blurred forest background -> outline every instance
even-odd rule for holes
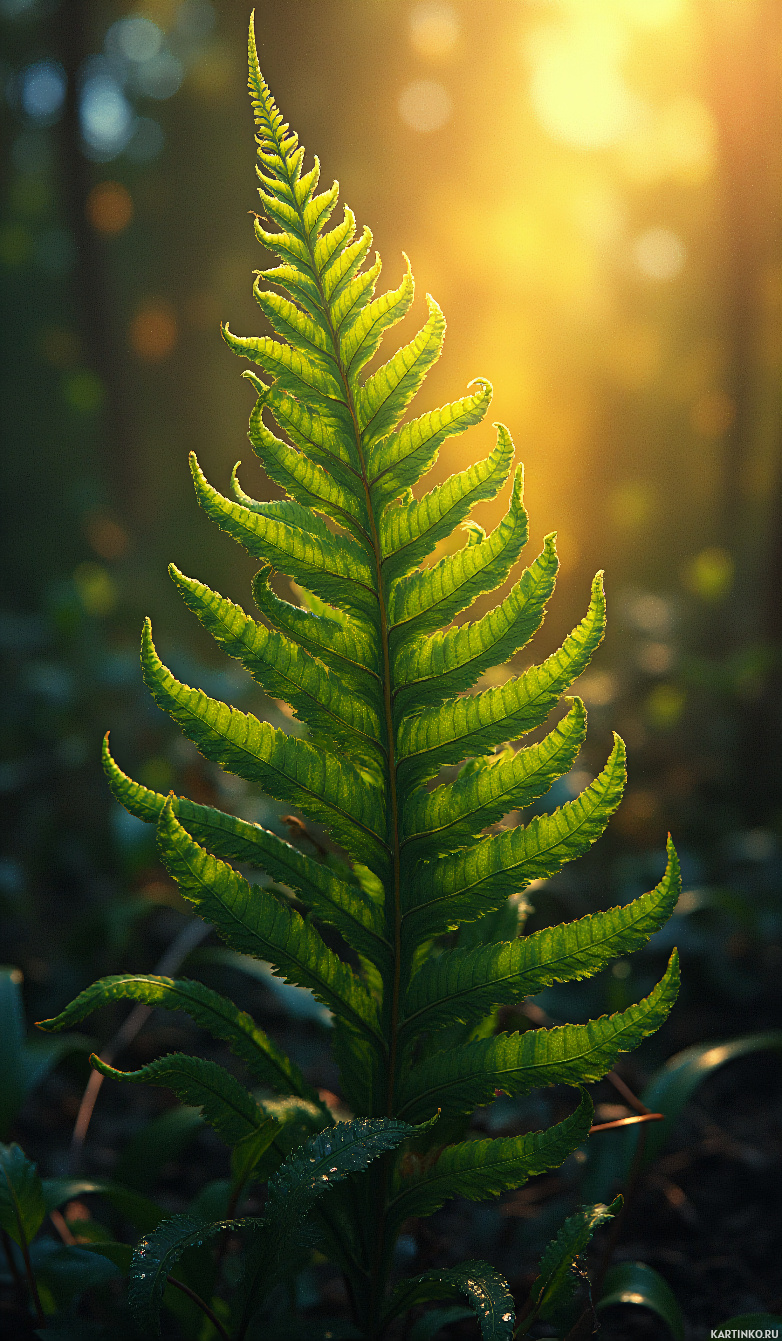
[[[782,283],[782,10],[775,0],[257,0],[256,23],[262,68],[284,113],[359,218],[372,226],[389,285],[397,284],[408,252],[420,293],[397,344],[421,324],[424,292],[433,292],[450,323],[444,356],[424,387],[415,412],[463,395],[470,378],[486,375],[496,388],[491,416],[509,425],[526,469],[532,557],[546,532],[557,528],[563,569],[546,625],[529,651],[539,662],[583,614],[594,570],[606,568],[610,633],[578,689],[591,711],[588,749],[553,799],[562,802],[599,771],[615,728],[630,747],[628,796],[595,853],[533,895],[537,926],[626,900],[659,880],[668,829],[682,854],[686,889],[670,932],[592,983],[545,993],[553,1017],[581,1019],[635,1000],[652,982],[670,943],[684,952],[683,1001],[640,1069],[692,1042],[779,1024],[782,840],[782,418],[780,414]],[[254,150],[245,68],[247,0],[0,0],[2,123],[7,152],[0,230],[4,545],[0,643],[5,664],[0,777],[6,834],[0,869],[1,958],[22,968],[31,1017],[51,1015],[99,973],[150,969],[184,922],[184,906],[156,861],[152,834],[111,801],[99,767],[100,738],[108,727],[119,765],[158,790],[173,787],[284,831],[280,807],[206,765],[156,708],[142,686],[136,651],[142,615],[151,615],[160,652],[179,676],[284,726],[288,719],[216,650],[178,601],[164,570],[169,560],[247,606],[253,563],[198,512],[186,458],[193,447],[212,483],[224,490],[236,459],[249,492],[274,496],[245,439],[253,395],[218,330],[221,319],[242,335],[264,329],[251,293],[252,272],[269,263],[253,238]],[[30,1118],[30,1143],[65,1142],[88,1067],[81,1056],[65,1064],[59,1115]],[[444,450],[434,480],[487,453],[494,435],[486,424]],[[168,1046],[177,1029],[160,1024],[136,1060]],[[506,507],[504,496],[479,517],[492,525]],[[266,988],[256,987],[258,1007],[280,1011]]]

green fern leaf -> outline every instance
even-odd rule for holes
[[[514,1329],[512,1304],[504,1282],[485,1264],[431,1274],[399,1287],[384,1312],[383,1297],[400,1215],[429,1212],[449,1195],[492,1196],[559,1162],[587,1130],[589,1101],[557,1128],[525,1137],[452,1143],[413,1174],[398,1150],[405,1121],[426,1120],[437,1107],[457,1118],[492,1100],[497,1090],[521,1094],[540,1085],[589,1083],[662,1023],[676,995],[676,960],[649,997],[617,1015],[559,1028],[495,1036],[496,1010],[554,982],[585,977],[641,945],[665,920],[677,895],[678,869],[673,848],[662,884],[633,903],[520,939],[524,890],[591,846],[620,802],[625,773],[621,740],[596,781],[560,809],[492,834],[487,827],[537,801],[573,765],[587,725],[580,699],[533,745],[515,745],[542,725],[587,666],[604,633],[602,574],[594,579],[588,613],[556,653],[495,688],[474,690],[484,674],[525,648],[542,621],[558,573],[554,535],[524,572],[515,568],[528,534],[520,466],[514,470],[507,513],[489,535],[470,515],[473,506],[496,496],[513,470],[513,440],[502,424],[492,453],[412,497],[446,440],[484,419],[493,389],[481,379],[460,399],[406,420],[409,405],[442,348],[445,318],[430,297],[426,322],[404,346],[368,370],[384,336],[410,309],[415,293],[409,263],[397,288],[376,295],[382,263],[349,209],[339,218],[337,183],[321,191],[318,160],[311,167],[261,75],[251,29],[249,81],[257,131],[260,213],[254,231],[274,262],[255,275],[254,294],[269,328],[258,337],[222,332],[228,347],[256,366],[243,372],[258,393],[249,428],[253,451],[284,496],[271,502],[250,497],[233,471],[230,498],[215,490],[192,457],[194,489],[205,514],[260,562],[252,587],[261,619],[173,567],[171,573],[185,602],[225,652],[243,664],[266,694],[288,705],[308,733],[289,734],[177,680],[159,658],[146,625],[141,660],[151,695],[209,760],[324,826],[341,852],[317,861],[256,824],[135,784],[104,751],[112,791],[130,813],[157,824],[162,858],[184,895],[234,950],[311,992],[331,1012],[331,1036],[342,1096],[358,1114],[386,1124],[351,1167],[362,1174],[316,1211],[326,1247],[348,1276],[360,1328],[379,1336],[387,1318],[419,1302],[467,1293],[487,1338],[506,1341]],[[308,1109],[276,1127],[274,1139],[257,1161],[269,1112],[220,1069],[192,1058],[161,1058],[130,1078],[171,1086],[197,1104],[231,1144],[243,1141],[233,1174],[261,1178],[324,1117],[295,1067],[245,1015],[196,984],[133,975],[98,983],[57,1020],[58,1024],[111,995],[182,1006],[239,1054],[254,1076]],[[315,1190],[316,1150],[270,1186],[269,1207],[285,1226],[343,1168],[341,1154]],[[283,1242],[297,1255],[299,1240],[265,1227],[254,1241],[236,1313],[243,1336]],[[475,601],[508,581],[507,594],[478,618],[454,623]],[[251,887],[231,862],[259,866],[265,879]],[[158,1276],[145,1296],[149,1326],[156,1325]],[[330,948],[315,922],[335,931],[340,953]],[[438,944],[439,936],[458,930],[458,948]]]
[[[377,646],[366,627],[347,617],[339,618],[342,612],[328,605],[320,612],[293,605],[277,596],[268,585],[273,570],[265,565],[253,579],[253,594],[258,607],[272,625],[286,631],[303,647],[313,652],[359,694],[372,702],[381,695],[381,685],[377,660]]]
[[[360,886],[340,879],[330,867],[310,857],[268,830],[211,807],[197,804],[184,797],[171,796],[170,803],[177,819],[194,839],[216,856],[265,869],[272,878],[293,889],[320,919],[336,927],[348,943],[364,954],[381,962],[388,951],[381,911],[376,903],[364,893]],[[156,825],[169,798],[131,780],[117,765],[109,752],[108,735],[104,743],[104,769],[114,796],[132,815]]]
[[[436,774],[442,765],[459,762],[468,756],[483,753],[506,741],[517,739],[543,722],[561,695],[586,668],[603,636],[605,623],[605,606],[601,573],[594,580],[589,611],[583,620],[565,641],[560,649],[539,666],[533,666],[521,676],[479,694],[451,699],[438,708],[427,708],[404,719],[400,725],[397,746],[400,782],[409,787]]]
[[[527,539],[527,519],[522,502],[523,476],[519,467],[516,474],[508,513],[492,534],[479,544],[466,546],[453,555],[448,555],[432,567],[399,579],[391,584],[388,601],[391,645],[394,653],[405,643],[428,633],[449,622],[461,610],[471,605],[478,595],[492,590],[505,580]]]
[[[624,743],[617,736],[613,751],[603,771],[580,795],[551,814],[536,816],[530,823],[484,839],[468,849],[420,867],[410,879],[402,922],[405,941],[411,946],[500,908],[508,897],[534,881],[554,875],[568,861],[584,853],[604,831],[610,817],[621,802],[626,775]]]
[[[485,1200],[522,1186],[530,1177],[560,1166],[571,1152],[586,1141],[593,1118],[593,1105],[585,1091],[576,1111],[563,1121],[546,1130],[515,1137],[465,1141],[447,1146],[441,1151],[432,1167],[406,1178],[399,1174],[389,1209],[392,1224],[397,1225],[410,1216],[424,1216],[432,1214],[449,1200],[458,1196],[475,1201]]]
[[[531,1298],[536,1302],[532,1316],[546,1319],[572,1297],[575,1284],[572,1268],[585,1250],[597,1227],[611,1219],[620,1211],[622,1198],[618,1197],[609,1205],[597,1204],[583,1207],[566,1221],[556,1236],[548,1245],[541,1260],[539,1275],[531,1290]]]
[[[412,1122],[439,1107],[445,1116],[462,1114],[492,1101],[498,1089],[515,1096],[539,1087],[557,1083],[572,1084],[596,1081],[606,1074],[621,1053],[630,1050],[660,1027],[674,1005],[679,985],[678,958],[674,950],[664,976],[647,998],[624,1011],[579,1025],[569,1025],[483,1039],[443,1052],[414,1066],[403,1083],[399,1112]]]
[[[368,1037],[377,1038],[377,1006],[349,967],[327,947],[315,929],[291,908],[277,899],[268,889],[249,885],[236,871],[201,848],[178,822],[169,803],[162,812],[158,826],[161,855],[170,874],[178,882],[182,895],[196,905],[234,949],[270,962],[280,976],[312,991],[316,998]]]
[[[429,319],[412,341],[401,349],[382,367],[357,389],[355,400],[357,424],[361,437],[361,449],[364,454],[386,434],[394,428],[421,384],[428,370],[440,355],[445,331],[445,321],[439,305],[428,295]]]
[[[506,1281],[496,1270],[484,1262],[472,1261],[450,1269],[435,1269],[413,1279],[401,1282],[396,1288],[386,1309],[385,1318],[392,1318],[421,1303],[463,1295],[467,1298],[479,1321],[482,1341],[512,1341],[514,1325],[514,1302]]]
[[[501,1004],[510,1004],[535,995],[550,983],[586,978],[600,971],[613,959],[634,952],[665,924],[671,915],[682,889],[678,859],[669,839],[669,858],[665,876],[656,888],[627,905],[539,931],[518,941],[445,951],[435,958],[429,958],[412,980],[407,994],[402,1032],[407,1036],[455,1021],[474,1024]]]
[[[428,553],[467,516],[476,502],[494,497],[508,476],[513,458],[513,447],[509,435],[501,427],[496,449],[485,459],[452,476],[449,480],[433,489],[421,499],[391,507],[384,512],[381,524],[380,543],[384,555],[383,570],[386,583],[412,571]]]
[[[249,618],[240,607],[196,580],[186,577],[172,564],[169,571],[185,602],[224,650],[240,661],[266,693],[289,704],[297,716],[311,728],[312,738],[316,743],[342,746],[347,753],[378,767],[385,755],[382,743],[382,728],[377,714],[367,702],[351,693],[336,674],[286,636]]]
[[[327,823],[344,846],[373,869],[386,869],[388,852],[383,837],[386,825],[379,790],[368,785],[355,766],[242,712],[177,681],[157,656],[147,621],[142,642],[142,662],[146,683],[157,703],[174,718],[206,757],[262,788],[272,796],[300,807],[310,818]]]
[[[261,1084],[314,1101],[318,1096],[305,1081],[299,1069],[246,1014],[220,994],[195,981],[179,980],[153,975],[113,975],[99,980],[86,989],[57,1017],[39,1022],[38,1028],[55,1032],[83,1018],[109,1001],[129,999],[152,1006],[187,1012],[198,1025],[229,1044],[231,1051],[245,1063],[254,1079]]]
[[[436,461],[440,447],[447,437],[457,435],[481,421],[486,413],[492,397],[492,386],[484,379],[476,379],[479,391],[415,419],[381,440],[367,452],[367,472],[370,482],[372,505],[378,514],[389,500],[397,497],[414,484]]]
[[[586,736],[586,713],[581,700],[576,699],[569,713],[539,744],[516,750],[511,749],[479,761],[453,783],[442,785],[430,793],[417,791],[403,813],[403,844],[413,858],[434,856],[463,846],[483,829],[511,811],[524,808],[547,793],[555,780],[570,771]]]
[[[405,645],[395,660],[394,669],[397,682],[396,701],[399,709],[441,702],[459,691],[472,687],[486,669],[506,661],[526,645],[541,624],[545,611],[545,604],[553,591],[558,565],[554,534],[546,537],[544,550],[500,604],[479,620]]]
[[[184,1054],[171,1053],[134,1071],[118,1070],[93,1054],[90,1058],[91,1065],[105,1077],[129,1082],[159,1086],[173,1090],[184,1103],[201,1109],[205,1119],[230,1147],[272,1120],[266,1117],[245,1087],[222,1067],[213,1062]]]
[[[333,535],[315,514],[292,503],[267,505],[263,514],[233,502],[209,486],[193,456],[192,466],[197,496],[204,510],[218,525],[246,548],[250,554],[288,572],[292,577],[309,587],[325,601],[348,606],[357,617],[373,623],[377,615],[378,602],[372,570],[366,554],[354,541]]]

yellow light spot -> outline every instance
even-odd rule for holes
[[[608,507],[611,519],[616,526],[624,530],[636,530],[650,519],[654,504],[654,496],[651,486],[642,482],[627,482],[618,486],[610,495]]]
[[[444,86],[438,82],[427,80],[413,81],[401,93],[398,100],[398,110],[403,121],[411,128],[421,133],[429,133],[439,129],[446,124],[452,115],[453,107],[451,97]]]
[[[96,231],[106,236],[114,236],[122,232],[131,222],[133,215],[133,202],[129,191],[120,183],[112,181],[105,181],[96,185],[88,194],[85,210],[88,220]]]
[[[621,6],[629,20],[641,28],[654,29],[666,26],[674,22],[683,15],[684,7],[683,0],[621,0]]]
[[[591,671],[577,682],[576,691],[589,707],[601,707],[606,706],[612,702],[616,695],[618,686],[615,676],[607,671]]]
[[[167,358],[174,349],[177,338],[177,326],[175,314],[171,305],[164,300],[151,300],[139,310],[131,323],[129,334],[129,342],[132,349],[142,361],[159,362]]]
[[[686,696],[683,690],[677,686],[667,683],[656,685],[647,698],[645,704],[645,715],[647,720],[652,727],[659,730],[666,730],[672,728],[680,719],[684,710],[686,702]]]
[[[584,150],[605,147],[623,140],[637,122],[641,111],[640,104],[626,83],[620,69],[628,44],[622,26],[607,14],[598,14],[591,5],[588,10],[572,10],[565,25],[540,27],[532,33],[526,47],[532,67],[529,96],[542,127],[554,138]]]
[[[686,588],[694,594],[707,601],[719,601],[727,595],[732,587],[734,572],[734,560],[728,551],[720,547],[708,547],[692,558],[682,571],[682,580]]]
[[[82,604],[88,614],[99,617],[109,614],[116,604],[118,596],[116,587],[108,571],[101,565],[91,562],[84,562],[78,566],[74,573],[74,582]]]
[[[459,37],[459,19],[452,5],[447,3],[427,2],[416,4],[409,15],[409,37],[411,45],[419,55],[432,59],[441,59],[452,51]]]
[[[634,262],[643,276],[651,280],[665,281],[675,278],[683,268],[687,253],[683,242],[672,230],[662,227],[653,227],[641,233],[635,241],[632,249]]]

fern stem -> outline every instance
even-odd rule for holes
[[[212,1324],[223,1341],[230,1341],[230,1336],[211,1308],[197,1293],[184,1283],[170,1274],[167,1277],[167,1283],[180,1291],[192,1301],[202,1311]]]

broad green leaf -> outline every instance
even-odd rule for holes
[[[603,636],[605,620],[605,603],[602,588],[602,573],[594,579],[590,608],[584,619],[563,643],[562,647],[539,666],[533,666],[522,675],[495,688],[449,700],[438,708],[426,708],[401,722],[398,734],[399,781],[406,786],[437,773],[442,765],[456,763],[470,756],[483,753],[509,740],[516,740],[543,722],[561,695],[586,668]]]
[[[150,1084],[172,1089],[184,1103],[202,1108],[205,1121],[231,1146],[266,1123],[266,1119],[251,1095],[229,1072],[214,1062],[183,1054],[171,1053],[133,1071],[118,1070],[94,1055],[90,1059],[92,1065],[106,1077],[138,1084]]]
[[[430,1215],[451,1198],[458,1196],[475,1201],[485,1200],[524,1185],[530,1177],[560,1166],[571,1152],[587,1140],[593,1117],[593,1106],[588,1095],[583,1093],[577,1110],[562,1122],[545,1130],[516,1137],[468,1140],[444,1147],[433,1163],[426,1156],[419,1160],[420,1168],[407,1175],[399,1172],[389,1212],[393,1225],[398,1226],[407,1217]]]
[[[622,1198],[618,1197],[609,1205],[599,1204],[584,1206],[568,1219],[547,1247],[541,1260],[539,1275],[531,1289],[533,1307],[521,1328],[522,1335],[537,1317],[548,1319],[572,1299],[576,1282],[572,1269],[588,1245],[597,1227],[614,1217],[621,1208]]]
[[[444,950],[438,957],[429,957],[412,980],[406,998],[403,1031],[407,1036],[456,1021],[474,1023],[501,1004],[509,1004],[536,994],[551,983],[586,978],[603,969],[611,960],[639,949],[670,918],[682,888],[678,859],[670,839],[666,873],[658,887],[627,905],[539,931],[514,942],[484,945],[476,948]]]
[[[399,1283],[393,1293],[386,1309],[386,1318],[397,1316],[418,1304],[432,1300],[462,1296],[466,1297],[479,1321],[482,1341],[512,1341],[515,1317],[513,1297],[504,1278],[486,1262],[471,1261],[450,1269],[435,1269],[413,1279]]]
[[[403,1080],[399,1113],[411,1122],[440,1107],[445,1117],[467,1112],[492,1101],[498,1088],[510,1095],[527,1093],[538,1087],[557,1083],[576,1084],[599,1080],[614,1064],[620,1053],[630,1050],[661,1026],[675,1002],[679,984],[678,958],[674,950],[665,975],[646,999],[622,1012],[580,1025],[569,1025],[477,1040],[442,1052],[414,1065]]]
[[[651,1111],[664,1114],[666,1121],[646,1124],[641,1167],[647,1166],[657,1158],[670,1139],[675,1123],[702,1082],[716,1070],[735,1059],[758,1052],[782,1050],[782,1030],[770,1030],[741,1036],[721,1043],[696,1044],[671,1057],[653,1077],[641,1096],[645,1105]],[[612,1145],[607,1144],[603,1135],[599,1134],[591,1150],[584,1180],[591,1194],[606,1195],[616,1184],[625,1182],[638,1145],[639,1135],[638,1129],[630,1128]]]
[[[362,1032],[374,1037],[377,1026],[377,1007],[351,969],[327,947],[317,931],[292,908],[276,898],[269,889],[249,885],[241,875],[197,845],[178,822],[170,805],[161,814],[158,829],[161,854],[169,873],[176,880],[184,897],[196,904],[201,914],[209,919],[232,948],[270,962],[281,976],[309,990],[336,1014],[348,1020]]]
[[[200,983],[185,979],[176,980],[155,975],[126,975],[102,978],[86,989],[56,1018],[39,1022],[38,1028],[55,1031],[78,1021],[110,1001],[127,999],[153,1006],[185,1012],[200,1026],[227,1043],[233,1053],[243,1061],[256,1081],[271,1088],[313,1099],[316,1093],[306,1084],[300,1071],[254,1021],[225,997]]]
[[[676,1297],[667,1282],[652,1268],[641,1262],[622,1262],[611,1267],[606,1274],[600,1298],[596,1303],[597,1312],[618,1304],[631,1304],[645,1307],[654,1313],[666,1324],[675,1341],[685,1341],[685,1321]]]
[[[721,1067],[738,1058],[760,1052],[782,1050],[782,1030],[770,1030],[741,1036],[718,1044],[696,1044],[669,1059],[643,1092],[643,1101],[651,1111],[664,1113],[667,1121],[650,1125],[644,1156],[644,1163],[649,1163],[658,1155],[670,1137],[673,1125],[701,1083]]]
[[[147,685],[158,705],[178,723],[206,757],[245,779],[259,784],[267,793],[301,808],[308,817],[328,824],[347,848],[372,867],[387,865],[387,850],[384,839],[386,824],[379,789],[368,784],[353,764],[223,703],[176,680],[157,655],[147,621],[142,644],[142,664]]]
[[[18,1144],[14,1143],[9,1145],[0,1145],[0,1226],[20,1247],[30,1242],[38,1231],[46,1214],[42,1187],[36,1164],[28,1159]]]
[[[103,1286],[119,1278],[121,1274],[120,1268],[108,1255],[81,1245],[66,1245],[51,1239],[41,1238],[30,1250],[32,1266],[37,1280],[48,1287],[59,1307],[65,1308],[86,1291]]]

